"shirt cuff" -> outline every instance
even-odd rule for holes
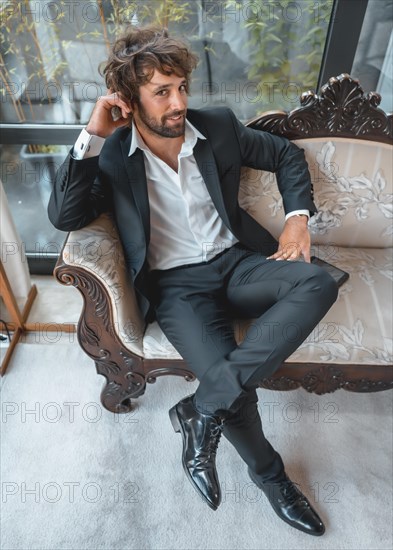
[[[83,129],[74,145],[72,153],[72,157],[77,160],[81,160],[99,155],[103,146],[105,142],[105,138],[98,136],[89,134],[85,129]]]
[[[291,217],[293,216],[297,216],[304,215],[310,218],[310,214],[309,210],[302,209],[300,210],[296,210],[288,213],[285,217],[285,221]]]

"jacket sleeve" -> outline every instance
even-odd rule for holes
[[[87,225],[105,211],[110,209],[111,203],[111,195],[109,185],[105,184],[105,180],[100,172],[99,165],[99,156],[81,160],[72,159],[72,149],[64,162],[57,172],[55,178],[54,185],[48,206],[48,215],[51,222],[56,228],[65,231],[71,231],[79,229]]]
[[[313,201],[313,188],[307,162],[305,158],[304,151],[286,138],[261,131],[248,128],[238,121],[234,114],[230,111],[234,128],[241,154],[243,165],[260,170],[275,172],[279,191],[282,196],[285,214],[300,209],[308,209],[311,215],[315,213],[317,209]]]

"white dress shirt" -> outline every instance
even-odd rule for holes
[[[167,269],[187,264],[198,263],[208,260],[239,241],[224,224],[214,205],[194,157],[193,150],[198,139],[207,139],[186,119],[185,139],[178,157],[178,172],[174,171],[171,167],[151,152],[143,140],[134,123],[132,129],[132,139],[129,153],[130,157],[138,147],[143,151],[150,207],[150,241],[147,253],[147,258],[150,269]],[[99,155],[106,139],[91,135],[84,129],[79,136],[72,153],[73,158],[79,160]],[[309,215],[309,210],[297,210],[286,214],[285,220],[294,215]]]
[[[168,269],[186,264],[199,263],[210,259],[238,241],[223,223],[214,205],[194,157],[193,150],[198,139],[207,139],[186,119],[185,139],[178,157],[178,173],[151,152],[144,142],[135,125],[132,130],[132,138],[129,155],[133,154],[137,148],[143,150],[150,208],[150,241],[147,254],[147,258],[150,269]]]

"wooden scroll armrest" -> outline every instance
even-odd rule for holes
[[[69,233],[58,262],[55,268],[55,275],[62,284],[73,285],[82,293],[86,308],[88,304],[93,316],[87,321],[84,315],[85,327],[80,327],[83,317],[82,313],[78,331],[81,337],[81,332],[85,331],[82,337],[93,342],[101,337],[100,330],[96,330],[96,325],[113,334],[126,349],[139,356],[143,356],[143,344],[144,322],[138,306],[134,289],[126,269],[123,250],[119,238],[117,229],[110,214],[103,214],[85,228]]]

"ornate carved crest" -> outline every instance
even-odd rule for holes
[[[346,73],[339,76],[330,78],[328,83],[321,88],[319,95],[311,91],[303,93],[300,100],[301,106],[287,113],[276,111],[270,112],[250,121],[246,126],[294,139],[321,137],[345,137],[378,141],[393,144],[393,114],[388,115],[378,107],[381,101],[381,96],[375,92],[365,94],[358,81]]]

